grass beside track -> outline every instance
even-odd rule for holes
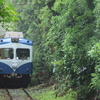
[[[64,92],[64,95],[63,92],[56,89],[56,91],[53,86],[48,87],[44,88],[41,88],[37,86],[38,87],[30,88],[29,89],[31,92],[31,96],[37,100],[75,100],[76,96],[77,96],[76,92],[72,91],[72,89],[67,90],[69,91]],[[62,92],[62,93],[61,94],[61,92]]]
[[[55,89],[55,85],[50,86],[38,85],[40,86],[30,87],[25,89],[29,94],[32,98],[35,98],[32,100],[76,100],[77,94],[77,93],[70,88],[67,90],[67,91],[59,87],[60,88]],[[0,100],[9,100],[7,93],[4,89],[0,89]],[[24,97],[22,98],[27,98],[24,100],[28,99],[26,100],[30,100],[23,95],[24,94],[20,94],[15,91],[14,97],[19,98]],[[21,88],[17,91],[21,91],[22,89]]]

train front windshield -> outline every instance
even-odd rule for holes
[[[17,48],[14,53],[14,49],[12,48],[0,48],[0,59],[14,59],[14,57],[16,57],[15,59],[22,60],[20,59],[24,60],[22,59],[26,60],[29,60],[30,58],[30,50],[25,48]],[[15,55],[16,53],[16,56]]]
[[[14,49],[12,48],[0,48],[0,59],[13,59],[14,55],[13,57],[14,51]]]
[[[30,59],[30,50],[29,49],[17,48],[16,51],[16,58],[19,59],[27,59],[25,60]]]

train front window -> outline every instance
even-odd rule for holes
[[[19,59],[23,59],[21,60],[25,59],[26,59],[26,60],[30,58],[30,50],[25,48],[26,49],[22,48],[17,48],[16,51],[16,58]]]
[[[13,52],[14,52],[13,48],[0,48],[0,59],[13,59],[13,55],[14,57]]]

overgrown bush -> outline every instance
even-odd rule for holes
[[[100,86],[95,81],[95,79],[99,79],[99,73],[97,70],[99,67],[99,49],[98,44],[100,36],[100,32],[99,28],[100,24],[100,1],[98,0],[43,0],[45,1],[37,0],[25,0],[27,1],[19,0],[14,0],[14,4],[20,14],[20,16],[21,22],[17,24],[17,30],[25,33],[25,36],[33,40],[34,42],[34,57],[33,62],[34,68],[33,73],[37,73],[42,71],[40,70],[48,70],[48,73],[50,73],[50,76],[54,75],[53,72],[54,70],[56,74],[56,79],[57,77],[59,81],[59,78],[64,76],[64,78],[68,77],[70,81],[66,84],[72,88],[79,88],[80,96],[82,100],[86,99],[88,94],[93,90],[89,88],[90,82],[92,86],[96,88]],[[25,5],[19,7],[19,5],[16,5],[18,1],[20,4],[21,2]],[[93,75],[92,82],[92,84],[91,82],[91,78]],[[63,79],[61,83],[63,87]],[[86,93],[82,92],[86,90]]]
[[[88,54],[95,62],[95,72],[93,73],[91,73],[92,77],[91,83],[92,87],[98,90],[100,89],[100,43],[96,43],[88,53]]]

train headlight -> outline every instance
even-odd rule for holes
[[[27,67],[26,71],[29,72],[29,69]]]
[[[19,40],[19,38],[15,38],[15,41],[18,42]]]
[[[2,71],[2,68],[0,68],[0,71]]]
[[[11,41],[14,42],[14,38],[11,38]]]
[[[11,41],[14,42],[18,42],[19,40],[19,38],[11,38]]]

